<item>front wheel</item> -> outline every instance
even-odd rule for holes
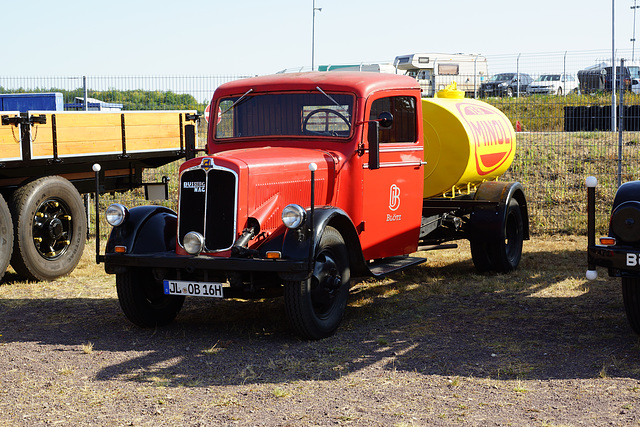
[[[165,295],[162,281],[156,280],[151,271],[144,269],[137,269],[116,275],[116,285],[118,298],[123,312],[130,321],[140,327],[151,327],[167,325],[173,321],[181,309],[184,302],[185,296]]]
[[[285,306],[288,318],[295,331],[303,338],[316,340],[331,336],[341,323],[345,311],[350,285],[350,271],[347,247],[340,233],[335,228],[327,226],[323,233],[318,246],[313,271],[309,279],[301,281],[285,281],[284,286]]]
[[[622,277],[622,291],[625,310],[628,321],[632,329],[636,334],[640,335],[640,278],[632,277]]]

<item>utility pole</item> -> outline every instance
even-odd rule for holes
[[[316,8],[315,5],[315,0],[313,0],[312,9],[313,7],[313,11],[312,32],[312,62],[311,67],[313,72],[315,69],[315,19],[316,11],[320,11],[323,9],[321,8]]]
[[[611,131],[615,132],[617,128],[616,111],[616,69],[615,46],[615,0],[612,0],[612,57],[611,61],[612,71],[611,99]]]
[[[630,7],[633,11],[633,36],[630,40],[632,43],[632,64],[634,60],[635,49],[635,45],[636,37],[635,39],[636,29],[636,10],[639,6],[636,5],[637,0],[634,0],[634,5]]]

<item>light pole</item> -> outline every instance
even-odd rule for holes
[[[320,11],[323,9],[321,8],[316,8],[315,5],[315,0],[313,0],[313,10],[312,31],[312,63],[311,67],[313,72],[315,69],[315,19],[316,11]]]
[[[635,45],[636,37],[635,39],[636,25],[636,10],[639,6],[636,5],[636,0],[634,0],[634,5],[630,7],[633,11],[634,18],[633,19],[633,37],[629,40],[632,41],[632,64],[634,60],[635,49]]]

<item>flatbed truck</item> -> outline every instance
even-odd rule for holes
[[[92,165],[97,162],[104,164],[105,170],[101,174],[101,192],[127,191],[143,185],[142,171],[148,168],[155,168],[185,157],[188,137],[194,139],[190,145],[196,144],[197,111],[54,112],[45,110],[24,112],[0,110],[0,279],[10,264],[21,277],[30,280],[52,280],[69,273],[75,268],[82,254],[87,234],[87,214],[81,194],[93,193],[96,187]]]

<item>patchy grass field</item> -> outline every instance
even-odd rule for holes
[[[466,243],[459,249],[426,254],[429,263],[379,281],[367,279],[354,286],[344,323],[334,336],[318,342],[299,341],[289,329],[281,299],[254,301],[188,299],[176,322],[167,328],[146,331],[130,324],[119,309],[114,280],[94,264],[91,243],[80,267],[70,276],[52,283],[22,283],[9,271],[0,287],[0,426],[29,425],[292,425],[424,426],[437,425],[636,425],[640,423],[640,344],[624,317],[619,283],[601,271],[599,280],[586,282],[586,237],[539,237],[525,243],[525,253],[519,271],[509,275],[483,275],[475,273]]]

